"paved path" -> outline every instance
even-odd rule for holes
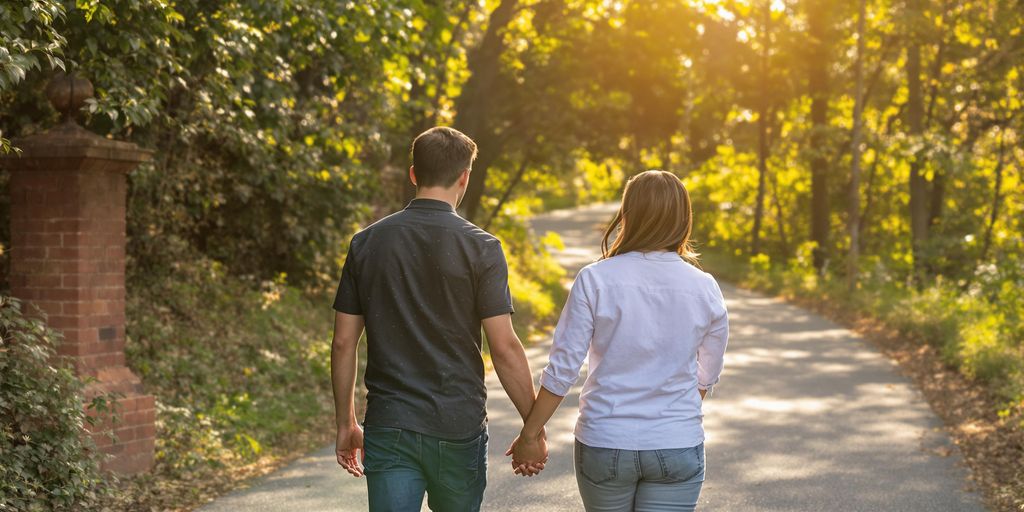
[[[941,430],[941,423],[895,366],[852,333],[820,317],[780,301],[723,285],[730,312],[732,332],[723,380],[705,406],[708,471],[699,511],[957,511],[983,511],[978,495],[967,491],[966,472],[960,466],[958,452]],[[535,512],[582,511],[572,470],[572,427],[575,419],[579,387],[575,388],[549,424],[550,464],[542,475],[529,479],[513,476],[502,453],[520,427],[519,419],[494,375],[488,376],[490,431],[489,482],[483,510]],[[237,511],[358,511],[366,509],[365,482],[348,477],[336,466],[331,447],[327,447],[200,510],[208,512]],[[601,226],[614,210],[603,204],[577,210],[554,212],[533,222],[538,232],[557,231],[567,246],[557,257],[572,272],[596,258]],[[532,368],[538,373],[546,361],[547,345],[528,348]]]

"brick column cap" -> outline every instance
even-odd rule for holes
[[[14,140],[13,144],[21,150],[21,155],[15,154],[0,157],[0,164],[13,171],[41,169],[52,170],[81,170],[100,169],[110,171],[127,173],[140,163],[150,159],[154,151],[141,148],[135,144],[102,137],[83,128],[73,121],[69,120],[46,132]]]

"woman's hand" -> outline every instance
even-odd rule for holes
[[[534,476],[543,470],[548,458],[548,453],[545,434],[543,430],[536,436],[529,436],[522,433],[513,441],[505,456],[512,455],[512,466],[515,473],[524,476]]]

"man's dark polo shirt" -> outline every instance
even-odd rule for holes
[[[368,349],[365,382],[368,392],[365,425],[400,428],[448,439],[462,439],[479,434],[486,421],[484,371],[481,353],[481,319],[513,312],[506,261],[498,239],[457,215],[450,204],[438,200],[415,199],[403,210],[379,221],[353,236],[333,308],[340,312],[365,316]]]

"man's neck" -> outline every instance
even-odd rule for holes
[[[458,189],[449,189],[438,187],[422,187],[417,190],[416,199],[431,199],[446,202],[456,209],[458,198]]]

